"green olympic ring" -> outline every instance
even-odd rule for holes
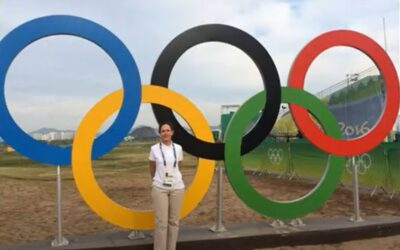
[[[331,195],[340,179],[345,163],[345,158],[333,155],[329,155],[329,161],[321,180],[313,190],[301,198],[290,201],[274,201],[266,198],[255,190],[251,185],[244,174],[241,164],[241,139],[247,125],[259,112],[264,107],[265,101],[265,93],[262,91],[247,100],[237,111],[232,118],[228,125],[225,136],[225,167],[228,179],[235,192],[244,203],[252,209],[263,215],[278,219],[288,219],[297,218],[307,214],[320,207]],[[282,102],[288,102],[303,106],[308,109],[321,124],[326,133],[336,138],[340,138],[341,134],[335,118],[326,105],[317,98],[304,90],[286,87],[282,87]]]

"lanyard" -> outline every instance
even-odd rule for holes
[[[162,149],[162,146],[161,141],[159,145],[163,160],[164,167],[166,167],[166,161],[165,156]],[[174,143],[172,143],[174,156],[174,168],[176,167],[177,159],[176,155],[176,151]]]

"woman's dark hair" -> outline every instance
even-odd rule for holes
[[[169,125],[169,126],[173,132],[174,130],[174,128],[171,122],[169,121],[163,121],[165,122],[161,122],[159,125],[159,127],[158,132],[161,133],[161,127],[165,125]]]

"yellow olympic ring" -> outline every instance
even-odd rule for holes
[[[128,229],[147,230],[154,228],[154,214],[152,210],[133,210],[122,206],[112,200],[102,191],[95,178],[91,163],[91,154],[93,141],[98,130],[107,118],[121,107],[123,95],[123,89],[114,92],[105,97],[100,101],[85,115],[76,132],[72,148],[72,170],[76,185],[82,197],[89,207],[105,220],[113,224]],[[194,133],[198,138],[208,142],[214,142],[212,134],[204,117],[201,113],[189,100],[177,93],[169,89],[152,85],[142,86],[142,103],[153,103],[162,105],[172,109],[182,116],[189,125]],[[181,210],[180,217],[184,217],[196,207],[207,191],[213,177],[215,161],[201,158],[199,158],[196,174],[191,184],[187,189],[185,193]]]

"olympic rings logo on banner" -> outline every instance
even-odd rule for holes
[[[358,174],[361,175],[365,175],[368,170],[372,165],[372,159],[370,155],[371,154],[366,153],[359,155],[355,156],[355,164],[357,171]],[[352,160],[350,157],[346,162],[346,169],[347,173],[351,175],[353,173],[352,166]]]
[[[152,211],[138,211],[126,208],[112,201],[101,189],[97,183],[90,162],[108,152],[120,142],[133,126],[141,103],[151,103],[157,121],[171,120],[175,127],[174,140],[181,145],[185,151],[199,158],[196,176],[186,191],[180,215],[182,218],[195,208],[205,195],[213,177],[214,160],[224,160],[228,179],[239,198],[251,208],[263,215],[279,219],[286,219],[299,217],[311,212],[321,206],[331,195],[338,183],[345,164],[344,156],[350,156],[363,153],[373,148],[382,141],[391,128],[397,116],[399,105],[399,80],[394,66],[386,52],[372,39],[355,31],[343,30],[331,31],[320,35],[305,46],[294,61],[289,75],[288,86],[281,88],[278,72],[272,59],[267,51],[254,37],[239,29],[227,25],[215,24],[197,26],[182,33],[172,40],[161,53],[155,65],[151,79],[151,85],[141,85],[139,72],[133,57],[122,41],[108,30],[96,23],[79,17],[61,15],[41,17],[20,25],[4,37],[0,42],[0,136],[17,151],[33,160],[54,165],[66,165],[71,164],[75,182],[82,197],[91,209],[108,222],[128,229],[151,229],[154,225],[154,216]],[[114,61],[122,78],[123,90],[118,90],[106,96],[85,115],[76,132],[72,147],[63,148],[46,144],[33,139],[17,125],[11,116],[5,101],[4,86],[7,70],[19,52],[31,43],[42,38],[59,34],[76,36],[86,39],[100,46]],[[247,100],[237,111],[228,125],[224,143],[215,143],[207,123],[200,111],[187,99],[168,88],[169,77],[176,62],[185,51],[196,45],[212,41],[222,42],[235,46],[247,54],[256,65],[263,79],[264,90]],[[309,93],[303,90],[305,75],[313,60],[325,50],[335,46],[347,46],[355,48],[363,52],[375,62],[382,74],[386,84],[386,99],[385,108],[378,123],[367,134],[352,140],[343,140],[336,120],[325,104]],[[244,174],[241,164],[241,156],[258,146],[269,134],[278,116],[281,100],[289,104],[295,121],[304,136],[317,147],[330,154],[328,164],[320,181],[314,189],[299,199],[283,202],[270,200],[259,193],[252,187]],[[105,133],[94,139],[97,132],[105,120],[116,111],[119,111],[115,121]],[[172,110],[181,115],[192,129],[194,135],[188,133],[178,122]],[[242,137],[247,125],[262,110],[260,118],[252,130]],[[318,127],[310,117],[309,112],[316,118],[325,132]]]
[[[273,165],[280,165],[284,156],[283,149],[279,148],[269,148],[268,151],[268,157],[270,161]]]

